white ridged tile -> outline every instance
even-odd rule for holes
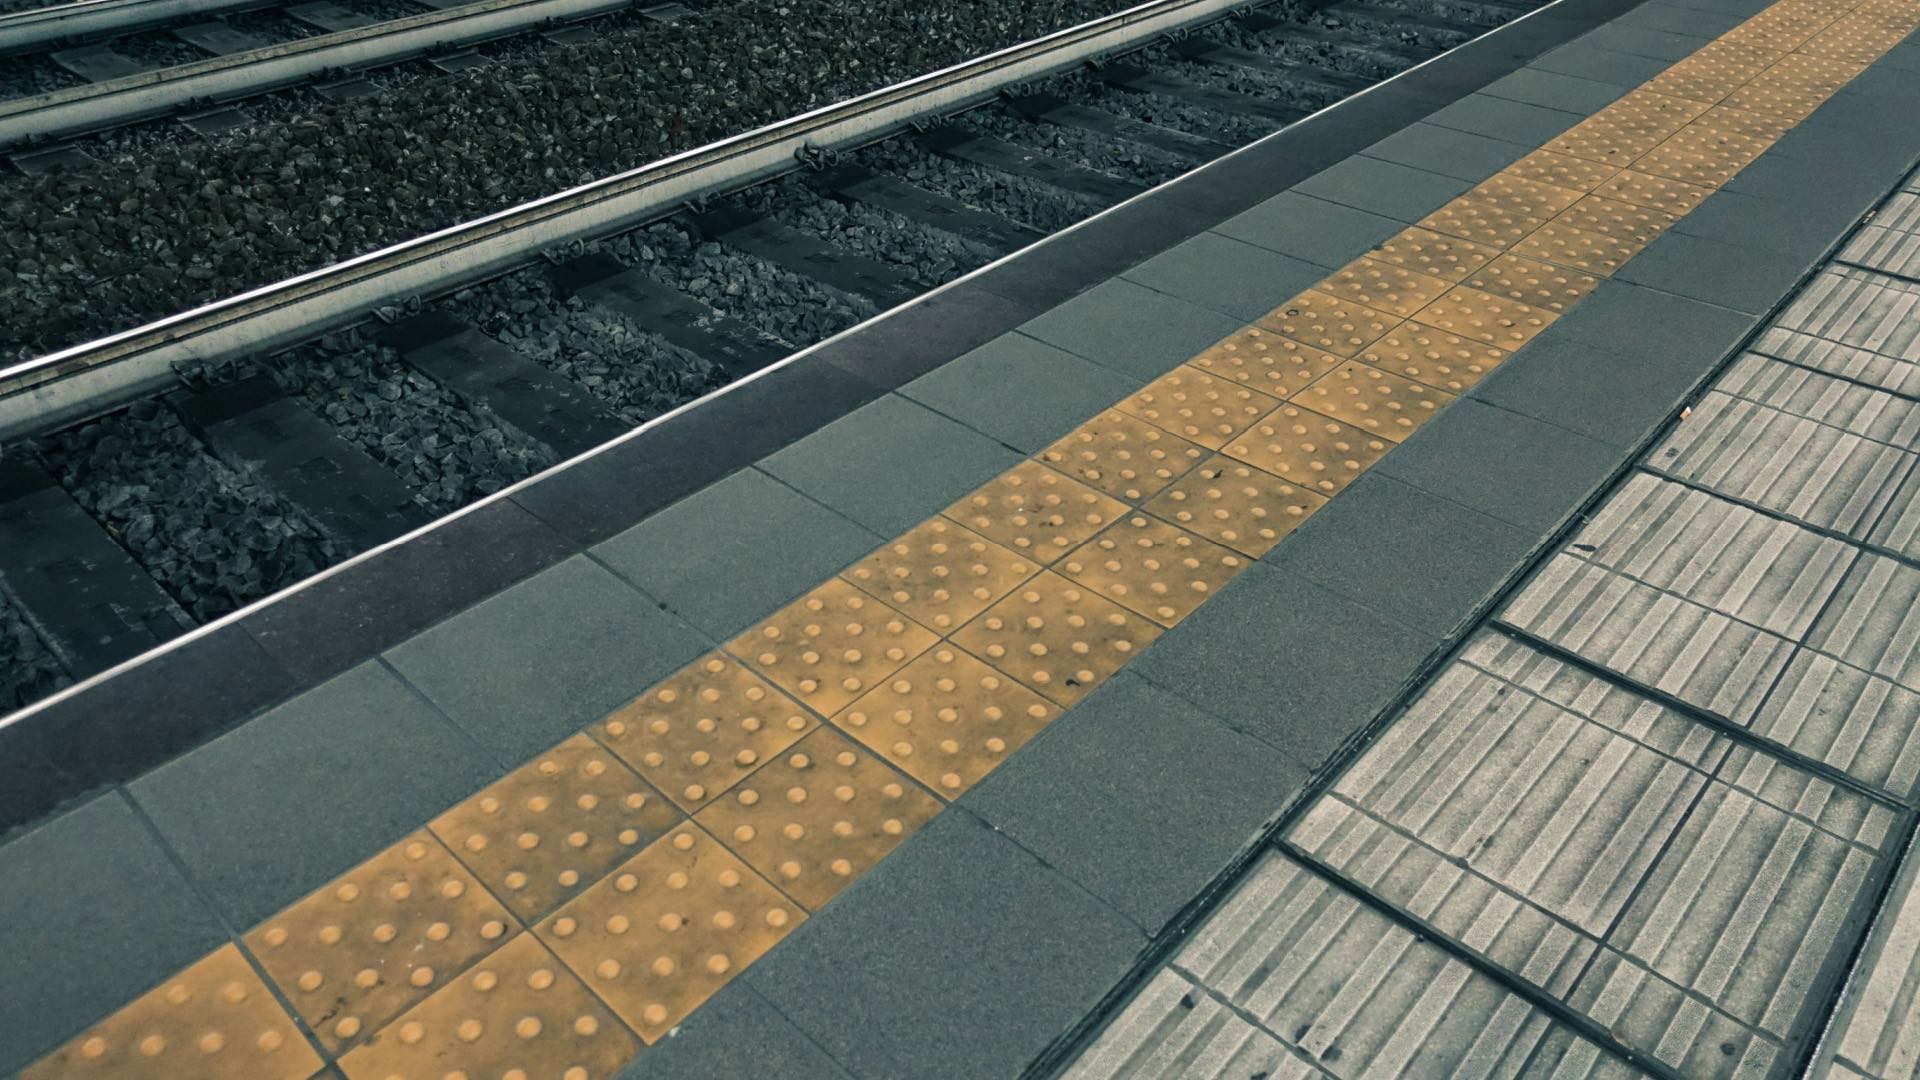
[[[1920,277],[1920,196],[1907,191],[1891,196],[1845,246],[1838,257],[1840,261],[1909,277]]]
[[[1920,397],[1920,361],[1884,356],[1867,349],[1847,345],[1776,327],[1765,331],[1752,347],[1757,352],[1823,372],[1910,397]]]
[[[1911,798],[1920,788],[1920,694],[1899,686],[1884,677],[1852,667],[1824,654],[1804,649],[1795,655],[1775,688],[1753,715],[1734,717],[1761,736],[1844,771],[1855,779],[1901,798]]]
[[[1870,1078],[1874,1080],[1907,1080],[1920,1075],[1920,856],[1909,850],[1901,874],[1890,893],[1878,924],[1860,959],[1856,973],[1836,1017],[1836,1028],[1825,1051],[1830,1058],[1814,1069],[1813,1074]]]
[[[1715,384],[1713,389],[1899,447],[1911,447],[1920,437],[1920,402],[1753,352],[1742,353]]]
[[[1910,690],[1920,690],[1920,570],[1886,556],[1863,554],[1836,594],[1831,608],[1824,614],[1808,640],[1808,644],[1851,665],[1883,676]]]
[[[1173,969],[1162,969],[1062,1075],[1062,1080],[1242,1080],[1255,1076],[1273,1080],[1316,1080],[1330,1076],[1290,1051],[1272,1034],[1246,1020]]]
[[[1920,464],[1916,464],[1891,498],[1889,506],[1867,538],[1873,543],[1920,561]]]
[[[1920,359],[1920,284],[1907,282],[1853,267],[1831,267],[1819,274],[1776,320],[1779,327],[1909,361]]]

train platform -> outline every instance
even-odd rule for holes
[[[0,733],[1,1074],[28,1077],[465,1078],[1827,1076],[1888,1080],[1920,1074],[1920,401],[1920,0],[1563,0],[478,505],[15,716]]]

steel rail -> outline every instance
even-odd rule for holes
[[[79,0],[36,9],[0,14],[0,55],[29,51],[62,40],[108,36],[164,24],[190,16],[207,17],[236,9],[262,6],[263,0]]]
[[[199,102],[233,100],[302,81],[327,72],[380,66],[436,50],[490,40],[546,23],[575,20],[632,6],[634,0],[480,0],[468,5],[391,20],[356,29],[314,36],[245,52],[0,102],[0,147],[17,146],[104,128],[171,112]]]
[[[0,440],[46,430],[167,385],[177,364],[221,360],[290,345],[364,318],[374,309],[413,297],[445,292],[509,269],[556,247],[636,226],[686,203],[791,170],[804,152],[861,145],[910,124],[985,100],[1006,86],[1066,69],[1094,56],[1144,44],[1165,33],[1210,20],[1244,5],[1245,0],[1151,0],[1129,9],[571,189],[100,339],[0,369]]]

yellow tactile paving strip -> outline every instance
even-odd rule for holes
[[[1582,123],[1140,391],[687,668],[109,1017],[27,1070],[24,1077],[309,1077],[330,1060],[351,1080],[611,1076],[958,796],[1202,603],[1460,393],[1538,333],[1920,23],[1920,0],[1781,0]]]

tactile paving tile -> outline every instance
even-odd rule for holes
[[[1520,176],[1509,170],[1502,170],[1470,190],[1463,198],[1490,201],[1514,214],[1531,218],[1550,219],[1576,202],[1586,193],[1583,189],[1561,186]]]
[[[1870,20],[1842,18],[1804,43],[1797,52],[1850,63],[1869,64],[1903,40],[1911,30],[1878,25]]]
[[[1114,408],[1086,422],[1038,455],[1045,463],[1060,472],[1115,497],[1135,504],[1157,493],[1207,456],[1207,449]]]
[[[845,581],[834,578],[730,642],[729,649],[771,681],[822,715],[831,715],[934,643],[938,636]]]
[[[1457,395],[1476,383],[1510,355],[1503,350],[1415,322],[1409,322],[1381,339],[1362,353],[1359,359],[1370,365]]]
[[[111,1077],[120,1080],[177,1080],[186,1076],[208,1080],[307,1080],[323,1063],[236,947],[227,944],[106,1018],[19,1074],[21,1080],[62,1080],[79,1077]]]
[[[1343,365],[1295,397],[1296,403],[1353,426],[1363,432],[1396,442],[1402,441],[1451,400],[1452,396],[1429,386],[1355,361]]]
[[[1336,494],[1379,460],[1390,444],[1377,436],[1297,404],[1289,403],[1271,413],[1225,449],[1225,453],[1282,481],[1293,483],[1323,498]],[[1181,520],[1189,529],[1197,527]]]
[[[1039,570],[1038,564],[942,516],[936,516],[867,556],[841,576],[888,602],[920,623],[942,634],[957,628]]]
[[[520,928],[512,916],[429,832],[421,831],[395,845],[261,924],[246,936],[246,946],[327,1050],[334,1052],[355,1043],[425,997],[479,957],[497,948]]]
[[[809,731],[816,722],[807,711],[735,659],[716,653],[698,659],[592,727],[593,735],[689,814],[707,803]]]
[[[1448,280],[1400,266],[1363,257],[1337,270],[1317,286],[1321,291],[1373,309],[1407,317],[1451,287]]]
[[[1596,115],[1574,126],[1547,143],[1544,148],[1551,152],[1582,158],[1602,164],[1623,167],[1664,140],[1667,131],[1611,121],[1603,115]]]
[[[1221,376],[1184,364],[1150,383],[1118,404],[1119,409],[1209,449],[1217,449],[1227,439],[1277,404],[1278,399],[1242,384],[1238,379]]]
[[[1512,249],[1514,253],[1527,257],[1554,263],[1602,277],[1610,276],[1646,246],[1644,241],[1630,240],[1589,231],[1556,221],[1547,224],[1518,243]]]
[[[1062,705],[1072,706],[1125,665],[1135,654],[1155,641],[1162,631],[1149,620],[1052,571],[1043,573],[985,612],[952,638],[956,644]]]
[[[530,921],[570,897],[677,824],[682,816],[663,798],[591,738],[580,733],[443,814],[429,826],[442,842],[521,919]]]
[[[1563,314],[1598,285],[1598,278],[1564,267],[1508,253],[1468,278],[1464,285],[1493,295],[1505,297],[1554,314]]]
[[[1147,514],[1133,514],[1062,560],[1057,566],[1061,573],[1167,627],[1176,625],[1249,565],[1248,559],[1230,549]]]
[[[1418,227],[1409,227],[1385,241],[1368,254],[1370,258],[1452,281],[1458,281],[1499,254],[1499,248]]]
[[[1548,150],[1536,150],[1507,167],[1503,172],[1514,177],[1583,192],[1591,192],[1618,172],[1618,167]]]
[[[611,1080],[640,1049],[639,1042],[536,937],[522,934],[340,1060],[340,1068],[350,1080],[437,1080],[484,1077],[505,1080]]]
[[[1305,345],[1258,326],[1245,328],[1194,357],[1189,364],[1219,378],[1228,379],[1278,397],[1283,397],[1310,383],[1338,364],[1342,357]]]
[[[1640,88],[1629,92],[1607,106],[1596,115],[1616,124],[1636,125],[1649,130],[1664,130],[1670,133],[1695,120],[1710,108],[1708,104]]]
[[[1061,1080],[1231,1080],[1323,1080],[1328,1075],[1285,1047],[1276,1036],[1259,1028],[1176,971],[1164,967],[1062,1075]]]
[[[1686,183],[1633,170],[1623,170],[1594,189],[1593,193],[1606,198],[1655,210],[1671,215],[1682,216],[1696,208],[1714,189]]]
[[[1757,75],[1778,58],[1778,54],[1748,45],[1715,42],[1676,63],[1644,85],[1647,89],[1663,94],[1716,104]]]
[[[1545,223],[1551,215],[1526,213],[1497,198],[1470,193],[1452,200],[1419,222],[1420,227],[1472,241],[1484,245],[1504,249]]]
[[[1128,511],[1124,503],[1034,461],[1027,461],[1005,472],[944,511],[946,516],[971,528],[979,534],[1043,565],[1051,562]]]
[[[1215,456],[1145,506],[1149,512],[1254,557],[1263,555],[1327,501],[1309,488],[1224,456]],[[1351,469],[1357,474],[1358,468],[1341,458],[1326,466],[1330,469]],[[1367,444],[1377,444],[1384,454],[1384,441],[1367,439]]]
[[[1769,140],[1776,140],[1794,126],[1794,121],[1777,115],[1721,105],[1709,110],[1696,122],[1698,126]],[[1684,214],[1691,206],[1671,212]]]
[[[1307,344],[1348,359],[1400,323],[1398,318],[1322,292],[1308,290],[1290,300],[1259,320],[1260,325]]]
[[[1746,110],[1776,115],[1795,121],[1803,119],[1825,103],[1837,89],[1865,67],[1848,64],[1846,77],[1839,77],[1826,66],[1836,62],[1814,57],[1790,56],[1726,98],[1722,104]]]
[[[1510,352],[1525,344],[1552,322],[1555,317],[1553,313],[1513,300],[1475,289],[1460,286],[1428,306],[1417,317],[1418,322]]]
[[[953,645],[942,643],[912,663],[884,686],[875,689],[836,717],[835,724],[949,801],[967,790],[1027,742],[1059,714],[1057,705]]]
[[[635,1032],[651,1045],[806,918],[800,907],[700,828],[684,825],[646,849],[534,928],[540,940]]]
[[[1552,224],[1607,236],[1643,247],[1671,227],[1678,220],[1675,216],[1644,207],[1595,195],[1585,198],[1558,217]]]
[[[1637,170],[1696,184],[1716,187],[1725,183],[1773,144],[1773,138],[1748,135],[1695,123],[1683,129],[1634,162]]]
[[[941,803],[834,729],[822,726],[698,815],[695,820],[756,870],[809,910],[820,908],[940,811]]]

